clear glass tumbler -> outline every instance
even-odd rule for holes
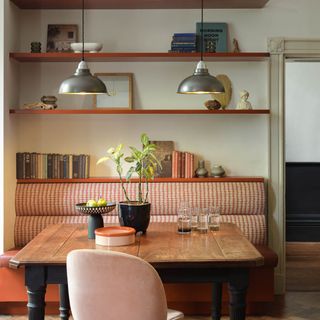
[[[184,203],[180,204],[178,211],[178,219],[177,221],[178,233],[182,234],[191,233],[191,209],[187,203],[183,202]]]
[[[198,217],[198,226],[197,230],[201,233],[207,233],[208,231],[208,215],[209,211],[208,208],[199,208]]]
[[[209,215],[208,219],[209,229],[213,231],[218,231],[220,228],[220,223],[221,217],[220,215],[221,211],[220,207],[210,207],[209,210]]]

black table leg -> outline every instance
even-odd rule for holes
[[[212,320],[220,320],[221,316],[221,312],[222,294],[222,283],[220,282],[214,282],[212,288],[212,310],[211,314],[212,316]]]
[[[68,289],[68,285],[66,284],[59,284],[60,305],[59,309],[60,313],[60,318],[61,320],[65,320],[69,319],[70,313],[70,307]]]
[[[248,286],[248,270],[239,270],[239,272],[232,276],[229,282],[230,309],[230,320],[245,320],[246,316],[245,317],[246,311],[246,294]]]
[[[46,282],[46,276],[45,267],[37,266],[26,266],[25,271],[25,283],[27,287],[28,299],[28,305],[27,303],[28,311],[28,320],[44,320],[45,314],[45,304]]]
[[[45,315],[45,300],[46,286],[29,286],[27,287],[28,299],[28,305],[27,303],[28,311],[28,319],[31,320],[43,320]]]

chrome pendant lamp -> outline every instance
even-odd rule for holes
[[[221,93],[225,92],[224,87],[218,79],[213,76],[209,74],[207,67],[203,60],[203,46],[204,42],[203,31],[203,0],[201,0],[201,28],[200,32],[201,36],[200,50],[201,54],[201,58],[197,65],[195,70],[193,74],[185,79],[181,82],[178,88],[177,93],[182,94],[204,94],[217,93]]]
[[[82,59],[78,66],[76,71],[73,75],[62,82],[59,89],[59,94],[78,94],[82,95],[89,94],[108,94],[107,89],[104,83],[97,77],[92,75],[88,66],[84,59],[84,0],[82,0]]]

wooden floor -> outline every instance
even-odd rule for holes
[[[275,302],[266,308],[265,316],[256,317],[252,316],[247,318],[247,320],[320,320],[320,243],[287,243],[287,292],[285,296],[277,296]],[[0,320],[26,320],[27,316],[0,316]],[[186,316],[183,320],[210,320],[210,317],[194,317]],[[58,316],[47,316],[45,320],[59,320]],[[230,319],[227,317],[222,317],[223,320]]]

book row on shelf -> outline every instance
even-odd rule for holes
[[[90,156],[85,154],[76,155],[70,154],[58,154],[52,153],[48,154],[32,152],[18,152],[16,155],[16,175],[17,179],[60,179],[89,178],[89,170]]]
[[[171,50],[168,51],[171,52],[178,52],[182,53],[183,52],[188,53],[197,51],[197,41],[196,34],[194,33],[174,33],[171,43]]]
[[[189,152],[185,152],[174,150],[172,153],[172,178],[192,178],[194,175],[194,154],[193,154]]]

